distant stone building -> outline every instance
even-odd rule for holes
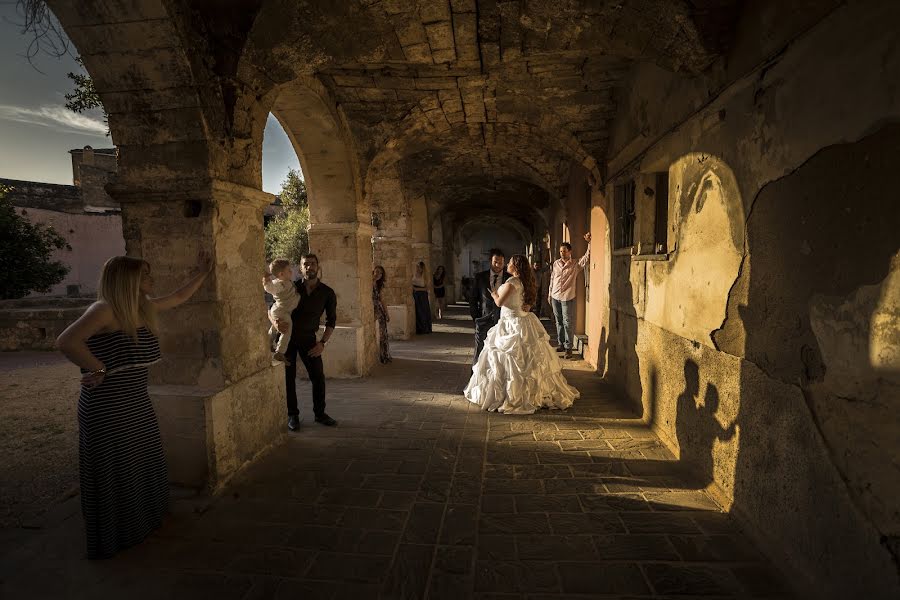
[[[119,204],[112,199],[105,191],[105,186],[111,174],[117,172],[117,153],[115,148],[92,149],[89,145],[81,149],[76,149],[69,152],[72,157],[73,179],[73,186],[80,189],[82,202],[85,210],[91,212],[110,209],[119,210]]]
[[[108,257],[125,253],[120,206],[104,191],[109,176],[117,171],[116,148],[95,149],[86,146],[82,149],[71,150],[73,175],[73,186],[7,179],[0,179],[0,185],[10,188],[8,195],[18,213],[34,222],[51,226],[65,238],[71,248],[55,251],[53,257],[69,266],[70,270],[65,279],[45,294],[31,294],[35,296],[75,296],[95,294],[102,266]]]
[[[7,195],[19,214],[34,222],[49,225],[66,238],[71,248],[57,251],[52,256],[70,266],[70,270],[65,279],[45,294],[34,293],[30,296],[90,296],[96,293],[102,266],[109,257],[125,253],[120,204],[107,194],[105,187],[111,177],[117,170],[117,148],[94,148],[85,145],[84,149],[71,149],[73,185],[65,185],[0,178],[0,185],[10,189]],[[283,211],[280,199],[276,196],[275,201],[263,209],[265,225]]]

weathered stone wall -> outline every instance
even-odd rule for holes
[[[20,301],[5,301],[0,304],[0,351],[43,350],[54,350],[57,336],[84,312],[89,302],[83,299],[54,299],[52,307],[41,304],[24,304]]]
[[[117,172],[117,156],[114,148],[94,149],[88,146],[80,150],[71,150],[73,173],[73,183],[81,189],[82,201],[85,206],[95,208],[117,208],[120,206],[105,192],[105,186],[111,175]]]
[[[105,185],[109,182],[110,172],[105,169],[96,167],[82,166],[81,173],[81,183],[82,201],[87,210],[108,209],[118,209],[119,205],[105,192]]]
[[[367,183],[367,195],[372,208],[377,229],[373,245],[374,263],[384,268],[386,281],[381,295],[390,315],[389,329],[390,338],[408,340],[414,329],[414,315],[410,285],[413,270],[410,208],[405,196],[399,170],[395,164],[371,175]]]
[[[461,279],[457,272],[457,259],[456,236],[453,235],[453,228],[448,219],[444,219],[443,230],[443,243],[441,247],[441,251],[440,264],[444,265],[446,272],[445,282],[446,288],[446,300],[448,305],[454,303],[460,298],[461,292]]]
[[[699,476],[698,485],[709,485],[767,549],[820,598],[893,597],[900,593],[897,575],[899,477],[885,462],[898,453],[898,318],[896,300],[900,214],[889,204],[895,187],[890,179],[900,147],[900,130],[889,121],[900,119],[900,92],[884,83],[900,70],[900,54],[893,25],[900,17],[896,5],[845,5],[813,27],[817,14],[779,24],[770,35],[790,44],[769,61],[722,87],[722,80],[680,79],[650,66],[637,69],[612,143],[611,184],[641,173],[669,170],[669,242],[677,248],[663,261],[637,260],[625,254],[612,257],[609,377],[642,407],[645,416]],[[748,21],[730,65],[757,65],[761,46],[747,42],[760,32],[756,21]]]
[[[80,191],[76,186],[44,183],[6,179],[0,179],[0,186],[8,187],[7,197],[15,207],[31,208],[74,213],[83,213],[83,204]]]

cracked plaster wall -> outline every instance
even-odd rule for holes
[[[763,546],[795,575],[798,587],[825,597],[889,598],[900,592],[898,581],[898,422],[897,285],[900,218],[891,201],[897,186],[891,181],[900,147],[900,103],[895,74],[900,71],[900,52],[891,23],[900,18],[896,5],[853,4],[842,7],[810,29],[809,21],[795,21],[793,40],[764,66],[723,86],[715,70],[709,79],[679,80],[650,66],[638,68],[612,143],[617,153],[610,162],[613,183],[635,175],[670,169],[670,243],[678,246],[667,262],[640,261],[624,255],[612,257],[610,378],[643,408],[645,416],[699,476],[699,485],[712,487],[723,504],[748,525]],[[755,63],[758,48],[737,47],[730,65]],[[687,384],[692,368],[699,373],[699,390]],[[751,39],[752,21],[738,38]]]

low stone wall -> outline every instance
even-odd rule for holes
[[[0,185],[10,188],[7,196],[14,206],[18,208],[39,209],[76,214],[83,213],[84,205],[79,188],[73,185],[65,185],[9,179],[0,179]]]
[[[47,300],[43,299],[42,306],[30,299],[0,303],[0,351],[45,350],[53,350],[56,337],[82,314],[92,300],[78,299],[53,299],[56,306],[46,307]]]

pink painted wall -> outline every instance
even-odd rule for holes
[[[51,226],[67,240],[72,250],[63,249],[55,252],[53,258],[61,261],[70,267],[70,271],[62,282],[53,287],[48,294],[32,294],[32,296],[62,296],[66,295],[68,285],[80,285],[80,294],[92,294],[96,293],[102,267],[106,260],[112,256],[125,254],[125,246],[122,230],[122,223],[120,214],[75,214],[31,208],[16,208],[17,212],[33,222]]]

